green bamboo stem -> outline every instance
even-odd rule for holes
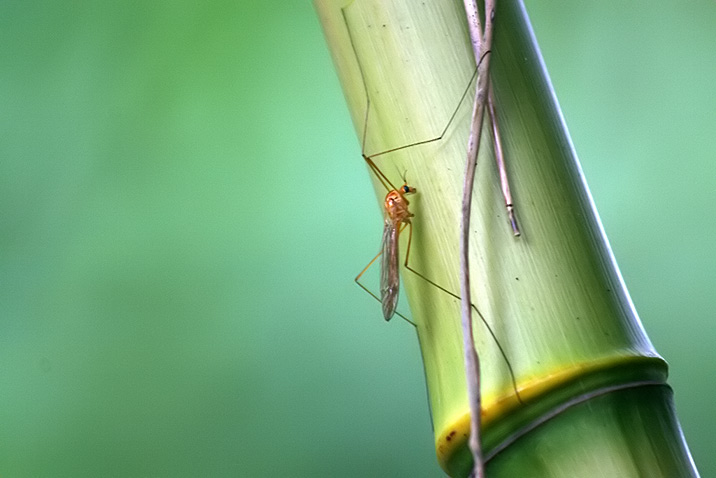
[[[479,156],[474,198],[470,262],[473,299],[497,335],[517,376],[520,401],[516,396],[505,361],[484,326],[475,318],[475,341],[481,360],[483,445],[487,457],[500,450],[488,464],[488,476],[632,476],[635,469],[644,476],[693,476],[697,475],[676,421],[666,380],[668,366],[654,350],[639,321],[603,233],[520,1],[502,0],[497,7],[491,78],[516,209],[523,235],[515,239],[508,224],[487,127]],[[438,135],[445,125],[475,67],[461,3],[454,0],[416,2],[409,0],[314,0],[359,137],[363,139],[367,89],[372,104],[367,124],[365,152],[369,154]],[[414,228],[410,265],[450,291],[458,291],[458,235],[461,189],[471,104],[465,103],[444,140],[378,157],[375,162],[395,184],[403,171],[418,193],[410,199]],[[439,463],[453,476],[465,476],[472,463],[466,446],[469,419],[462,353],[459,302],[410,272],[403,273],[404,284],[417,329],[424,363]],[[559,443],[564,436],[580,436],[547,453],[530,443]],[[565,464],[582,460],[587,453],[591,466],[570,470]],[[381,202],[387,191],[375,180],[377,196]],[[639,452],[624,444],[639,443]],[[529,468],[539,462],[539,474]],[[602,474],[606,462],[610,471]]]

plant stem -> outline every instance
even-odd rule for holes
[[[490,147],[479,151],[473,199],[469,257],[472,301],[490,324],[516,373],[520,402],[511,383],[508,367],[491,335],[477,332],[473,337],[481,360],[482,442],[489,476],[591,476],[634,476],[697,476],[670,403],[666,364],[653,348],[638,319],[599,222],[523,8],[519,0],[504,0],[499,6],[491,58],[491,84],[506,157],[523,232],[519,241],[505,226],[505,209]],[[315,0],[359,138],[366,137],[366,154],[435,137],[443,130],[472,74],[474,61],[462,5],[453,0],[418,2],[410,0]],[[414,233],[409,265],[449,291],[459,290],[459,251],[460,193],[469,120],[464,106],[443,140],[381,156],[379,167],[397,179],[406,169],[418,193],[411,198]],[[467,444],[471,422],[463,360],[459,305],[455,299],[414,274],[406,273],[403,277],[422,352],[439,462],[451,476],[467,476],[474,462]],[[364,125],[368,93],[371,101],[371,119]],[[364,68],[365,84],[356,65],[358,56]],[[383,186],[376,184],[380,202],[385,194]],[[339,159],[362,161],[357,145],[355,157]]]
[[[494,8],[489,0],[485,1],[486,15],[486,22],[485,34],[483,38],[477,6],[474,0],[465,0],[464,5],[475,61],[478,66],[478,77],[467,148],[467,156],[461,208],[460,237],[460,278],[462,330],[467,389],[471,420],[469,446],[473,456],[473,476],[483,478],[485,474],[481,440],[481,411],[480,366],[479,357],[475,348],[472,321],[472,304],[469,267],[470,226],[472,197],[478,154],[480,147],[487,94],[489,87],[489,56],[492,40]]]

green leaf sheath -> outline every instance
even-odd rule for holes
[[[671,391],[666,384],[667,367],[646,336],[626,290],[601,227],[522,4],[516,0],[503,0],[497,4],[490,76],[521,237],[514,237],[508,221],[486,120],[474,194],[470,264],[473,300],[497,337],[515,373],[519,398],[515,393],[506,361],[485,325],[475,316],[475,340],[481,361],[484,450],[489,458],[487,476],[696,476],[671,405]],[[358,135],[367,155],[438,136],[457,106],[475,68],[461,2],[450,0],[419,1],[409,0],[315,0],[316,5]],[[410,266],[446,289],[458,293],[458,237],[460,200],[472,97],[468,97],[442,140],[375,157],[375,163],[394,184],[402,184],[402,173],[417,190],[410,203],[414,231],[410,252]],[[403,268],[403,281],[421,345],[439,462],[451,476],[465,476],[471,463],[466,444],[469,422],[462,351],[459,301]],[[387,190],[373,177],[379,202]],[[362,161],[357,145],[355,157],[336,160]],[[366,122],[367,91],[371,107]],[[401,252],[408,247],[404,236]]]

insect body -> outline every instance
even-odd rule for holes
[[[408,209],[409,203],[405,195],[415,193],[415,189],[405,184],[399,189],[390,190],[387,194],[384,203],[384,225],[381,250],[382,256],[380,285],[382,309],[385,320],[390,320],[394,314],[397,306],[399,291],[399,236],[402,229],[411,224],[410,218],[414,216]]]
[[[400,275],[399,242],[400,234],[405,227],[410,227],[408,246],[406,253],[406,264],[408,258],[412,234],[412,227],[411,218],[415,216],[409,211],[409,201],[405,196],[416,192],[416,188],[409,186],[406,181],[400,188],[396,188],[376,165],[371,158],[364,155],[364,159],[379,180],[388,191],[383,204],[384,214],[384,226],[380,251],[358,275],[355,279],[357,284],[375,298],[381,302],[383,314],[386,321],[390,320],[396,313],[399,294]],[[377,259],[382,256],[381,262],[380,299],[361,283],[359,279]],[[398,312],[399,316],[413,325],[415,324]]]

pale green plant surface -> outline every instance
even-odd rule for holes
[[[672,462],[651,464],[647,459],[617,461],[616,469],[646,466],[670,477],[677,465],[689,472],[688,454],[670,414],[669,393],[665,392],[666,366],[645,335],[617,269],[592,204],[575,155],[519,1],[498,3],[492,63],[492,79],[516,208],[523,235],[515,239],[508,227],[491,149],[484,147],[480,152],[473,210],[472,279],[475,302],[497,335],[516,374],[521,401],[516,398],[505,362],[483,324],[476,323],[476,340],[482,364],[484,441],[487,453],[515,431],[574,397],[607,388],[641,386],[664,398],[660,408],[670,426],[658,429],[672,434]],[[449,1],[427,3],[320,0],[316,2],[359,137],[363,137],[367,90],[371,103],[366,129],[365,153],[370,154],[439,135],[460,97],[474,68],[460,3]],[[410,265],[449,290],[457,291],[457,238],[459,206],[470,105],[465,103],[443,141],[381,156],[375,162],[397,184],[403,171],[418,193],[410,202],[415,216]],[[468,428],[458,301],[406,271],[404,281],[422,349],[439,461],[452,473],[464,472],[463,446]],[[594,457],[625,449],[607,432],[603,443],[610,452],[596,451]],[[386,191],[375,181],[380,201]],[[606,408],[614,405],[609,398],[601,398]],[[619,408],[633,411],[631,402]],[[548,434],[555,426],[540,429]]]

